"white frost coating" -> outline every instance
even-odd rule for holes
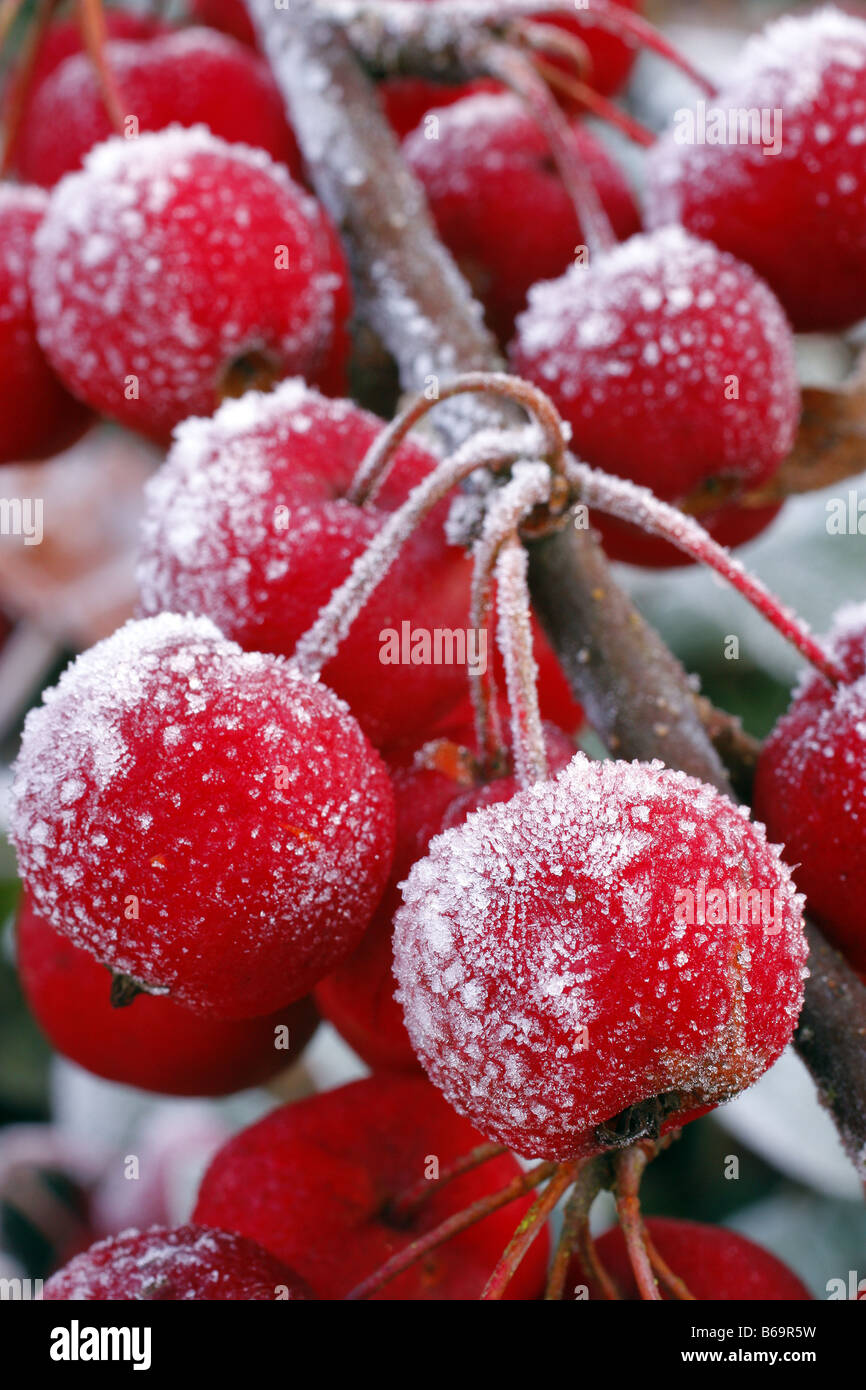
[[[740,56],[733,79],[711,104],[725,111],[783,111],[780,149],[769,158],[758,141],[721,149],[718,145],[678,144],[669,133],[650,150],[648,208],[650,226],[679,220],[682,211],[683,177],[717,196],[734,197],[738,187],[748,188],[768,165],[804,162],[804,180],[816,180],[821,171],[805,148],[814,141],[825,153],[821,163],[828,168],[847,159],[846,147],[861,144],[866,130],[866,108],[863,97],[866,80],[866,22],[829,5],[806,15],[781,17],[747,42]],[[862,211],[866,200],[866,165],[862,164],[838,191]],[[832,104],[823,99],[827,73],[830,69],[839,70],[839,95]]]
[[[509,802],[471,814],[463,826],[438,836],[409,874],[395,928],[395,971],[410,1037],[432,1080],[481,1131],[533,1156],[567,1157],[594,1126],[636,1102],[673,1088],[687,1094],[692,1105],[725,1097],[756,1079],[788,1042],[800,1008],[806,947],[802,931],[802,898],[794,891],[789,872],[759,826],[710,788],[655,764],[591,763],[579,754],[558,777],[521,792]],[[762,925],[687,926],[676,917],[677,889],[696,891],[701,883],[726,890],[749,884],[779,893],[779,931],[765,936]]]

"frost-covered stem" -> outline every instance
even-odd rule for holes
[[[566,471],[580,498],[590,509],[594,508],[637,526],[646,532],[669,542],[698,562],[707,565],[722,577],[759,612],[833,685],[844,681],[844,673],[812,635],[804,623],[722,547],[692,518],[684,516],[677,508],[661,501],[649,490],[633,483],[598,471],[570,457]]]
[[[481,1296],[483,1301],[501,1300],[507,1287],[520,1264],[558,1202],[574,1181],[580,1168],[578,1163],[571,1162],[561,1164],[542,1193],[538,1197],[522,1219],[492,1274]]]
[[[545,136],[564,187],[569,196],[592,256],[599,256],[612,249],[618,241],[594,184],[583,163],[576,154],[568,121],[532,62],[523,54],[504,44],[491,45],[488,66],[489,74],[503,81],[524,101],[533,119]]]
[[[587,83],[563,71],[537,55],[534,65],[549,87],[557,90],[581,107],[619,130],[636,144],[644,148],[649,148],[657,142],[657,136],[645,126],[613,102],[599,93]]]
[[[359,1301],[365,1299],[418,1262],[428,1253],[489,1215],[532,1191],[556,1173],[558,1165],[553,1161],[542,1163],[516,1177],[505,1187],[476,1201],[462,1211],[456,1213],[397,1252],[346,1296],[346,1301]]]
[[[358,64],[341,29],[314,0],[293,0],[289,14],[276,10],[272,0],[244,0],[283,97],[315,189],[344,238],[353,271],[359,313],[395,357],[404,389],[422,392],[432,376],[449,379],[461,371],[496,370],[501,364],[498,349],[462,276],[436,234],[423,190],[409,169],[370,82]],[[478,423],[479,413],[460,412],[452,445],[459,444]],[[496,421],[496,412],[488,412],[487,423]]]
[[[640,1182],[647,1163],[647,1156],[640,1147],[635,1146],[622,1152],[616,1160],[616,1184],[615,1193],[617,1214],[623,1233],[629,1258],[642,1299],[649,1301],[661,1301],[661,1296],[646,1245],[646,1239],[639,1199]]]
[[[528,556],[515,532],[502,544],[496,566],[498,625],[498,641],[503,654],[510,713],[516,780],[521,789],[548,778],[549,770],[537,693],[537,670],[532,647],[531,610],[527,580]]]
[[[696,1301],[683,1280],[673,1272],[657,1248],[645,1224],[643,1228],[644,1243],[652,1267],[659,1280],[672,1298],[678,1301]]]
[[[506,584],[514,589],[507,596],[500,587],[497,597],[500,643],[505,661],[515,763],[519,785],[524,786],[549,775],[537,696],[537,669],[533,658],[529,597],[526,582],[525,553],[520,545],[523,562],[523,580],[506,575]],[[502,547],[515,537],[518,526],[535,507],[543,505],[551,498],[551,472],[542,464],[523,463],[516,466],[514,477],[489,501],[481,535],[474,547],[470,615],[470,626],[477,631],[488,630],[492,607],[493,581]],[[494,776],[500,761],[501,739],[497,689],[490,660],[484,674],[471,668],[469,675],[479,753],[488,776]]]
[[[596,1197],[606,1183],[608,1165],[605,1157],[587,1160],[581,1168],[565,1208],[562,1231],[557,1246],[549,1274],[544,1301],[562,1301],[565,1293],[565,1282],[570,1262],[577,1245],[581,1228],[585,1226],[588,1233],[589,1213]]]
[[[477,1147],[444,1167],[436,1179],[422,1178],[389,1202],[387,1209],[390,1218],[398,1223],[408,1222],[428,1200],[439,1193],[443,1187],[456,1178],[474,1170],[493,1159],[509,1152],[504,1145],[488,1142]]]
[[[645,47],[678,68],[709,96],[717,94],[714,85],[647,21],[607,0],[591,0],[587,7],[578,9],[574,4],[547,0],[438,0],[434,9],[423,3],[409,4],[407,0],[322,0],[324,10],[344,28],[358,57],[377,75],[416,75],[458,82],[482,74],[476,62],[480,39],[485,32],[505,38],[513,22],[542,15],[546,20],[555,15],[581,19],[586,23],[635,40],[635,47]]]
[[[347,497],[359,507],[374,497],[386,474],[396,452],[412,430],[438,405],[462,395],[480,394],[495,397],[520,406],[537,421],[544,433],[545,441],[542,452],[558,472],[564,469],[565,444],[561,420],[550,398],[543,392],[522,379],[503,372],[466,372],[445,385],[438,385],[432,394],[422,393],[394,418],[375,440],[361,464]]]
[[[795,1035],[796,1048],[812,1075],[822,1102],[832,1114],[848,1154],[866,1188],[866,993],[866,988],[847,964],[814,927],[807,923],[810,977],[807,983],[804,1004]]]
[[[442,462],[412,490],[405,503],[392,514],[365,551],[357,557],[347,578],[334,592],[312,626],[299,641],[292,658],[293,663],[309,677],[315,678],[333,657],[366,603],[388,572],[414,530],[435,506],[478,468],[473,439],[464,448]]]

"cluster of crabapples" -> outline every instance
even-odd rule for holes
[[[167,1094],[219,1095],[269,1080],[301,1052],[322,1013],[373,1071],[368,1079],[277,1109],[230,1141],[208,1169],[190,1226],[115,1236],[77,1257],[47,1284],[46,1298],[342,1299],[391,1262],[369,1297],[476,1299],[533,1196],[515,1155],[557,1168],[681,1127],[754,1083],[792,1040],[805,980],[804,898],[833,943],[865,974],[863,814],[866,740],[866,610],[844,611],[817,669],[767,743],[758,767],[755,820],[713,788],[661,765],[589,760],[573,740],[582,717],[540,627],[532,621],[544,774],[522,777],[512,653],[502,644],[514,721],[497,766],[486,756],[461,667],[380,663],[383,630],[459,630],[472,610],[473,565],[453,531],[444,492],[399,532],[420,490],[445,467],[427,440],[402,438],[370,487],[358,484],[385,426],[348,396],[352,294],[339,237],[312,193],[277,90],[240,4],[199,0],[195,30],[109,12],[104,58],[135,120],[117,136],[75,25],[57,22],[42,35],[6,160],[19,178],[0,185],[0,462],[48,457],[104,416],[170,447],[149,486],[139,554],[139,615],[74,661],[26,721],[12,795],[12,833],[25,890],[17,926],[18,967],[31,1007],[56,1048],[98,1075]],[[778,509],[757,496],[791,450],[800,416],[793,329],[842,329],[866,314],[866,22],[829,10],[779,22],[753,41],[721,106],[785,108],[785,146],[773,160],[751,145],[683,146],[664,136],[650,153],[645,231],[620,170],[574,109],[566,112],[568,157],[590,174],[600,212],[584,225],[544,134],[518,98],[489,81],[446,93],[414,78],[382,83],[383,102],[445,242],[470,281],[515,374],[548,394],[584,463],[680,505],[703,493],[706,531],[728,546],[757,535]],[[650,1242],[698,1297],[808,1298],[791,1272],[741,1237],[683,1222],[648,1222]],[[680,892],[711,885],[722,895],[771,895],[773,923],[731,914],[695,927],[680,920]],[[573,18],[598,92],[609,96],[625,80],[634,48]],[[610,555],[649,565],[678,562],[669,541],[594,513]],[[542,1228],[504,1290],[512,1300],[542,1296],[550,1257]],[[401,540],[340,627],[332,600],[369,576],[377,544],[394,531]],[[637,1297],[623,1237],[613,1232],[598,1247],[622,1297]],[[412,1263],[407,1253],[428,1234],[486,1200],[485,1214]],[[558,1285],[609,1295],[578,1251]],[[430,1154],[449,1182],[423,1182]],[[460,1164],[485,1145],[486,1163]]]

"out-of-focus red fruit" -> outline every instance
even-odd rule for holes
[[[261,1084],[295,1061],[312,1035],[319,1018],[311,1000],[305,999],[263,1018],[226,1022],[202,1017],[160,996],[142,994],[125,1008],[111,1007],[107,969],[37,916],[25,895],[16,925],[16,958],[23,990],[34,1015],[56,1049],[85,1069],[109,1080],[168,1095],[218,1096]]]
[[[478,1146],[481,1137],[422,1079],[381,1073],[279,1109],[234,1137],[214,1159],[202,1183],[194,1220],[247,1234],[293,1266],[322,1299],[340,1299],[411,1241],[479,1198],[497,1191],[518,1175],[519,1169],[511,1155],[499,1157],[431,1192],[410,1216],[391,1212],[389,1205],[432,1172],[431,1155],[440,1169]],[[516,1226],[531,1205],[531,1196],[510,1204],[446,1242],[372,1296],[378,1300],[476,1300]],[[506,1290],[505,1299],[526,1300],[538,1298],[544,1287],[549,1246],[546,1232],[539,1234]]]
[[[682,1279],[694,1299],[721,1301],[810,1301],[812,1296],[797,1276],[772,1254],[740,1234],[721,1227],[670,1218],[650,1218],[644,1223],[653,1243],[674,1274]],[[621,1228],[613,1227],[595,1243],[602,1264],[611,1276],[624,1299],[637,1302],[640,1297]],[[576,1290],[588,1290],[590,1298],[602,1298],[603,1294],[586,1274],[577,1256],[570,1262],[563,1298],[573,1298]],[[662,1285],[660,1289],[663,1300],[669,1297]]]
[[[0,187],[0,464],[44,459],[62,451],[82,435],[94,418],[88,408],[72,397],[51,368],[38,342],[28,277],[34,238],[49,202],[43,190],[4,182]]]
[[[282,99],[265,61],[234,40],[206,29],[190,29],[140,41],[112,40],[105,45],[105,59],[115,80],[123,108],[136,123],[131,138],[175,124],[187,127],[202,124],[224,140],[261,149],[289,167],[292,176],[301,177],[302,166],[297,144],[287,124]],[[31,101],[28,116],[17,143],[17,166],[23,179],[52,187],[64,174],[79,168],[89,149],[115,134],[90,55],[79,53],[66,58],[43,81]]]

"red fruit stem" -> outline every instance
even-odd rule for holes
[[[641,16],[623,8],[613,0],[588,0],[587,5],[578,9],[578,16],[621,37],[630,35],[638,41],[638,45],[648,49],[669,62],[681,71],[710,97],[717,95],[718,88],[656,29]]]
[[[550,398],[527,382],[503,372],[469,372],[444,385],[437,383],[434,394],[420,394],[379,434],[362,461],[347,496],[348,500],[359,506],[374,499],[397,450],[414,428],[440,403],[465,394],[483,394],[505,399],[524,408],[541,425],[546,437],[545,455],[556,472],[563,471],[564,445],[560,418]]]
[[[592,179],[576,153],[568,120],[530,59],[520,52],[503,44],[491,44],[488,56],[487,69],[490,75],[503,81],[525,102],[534,120],[546,137],[560,176],[574,208],[592,258],[602,255],[617,246],[617,238]]]
[[[596,1196],[603,1186],[608,1169],[605,1158],[587,1160],[582,1166],[565,1208],[562,1230],[553,1259],[544,1296],[546,1301],[562,1301],[565,1293],[565,1282],[571,1258],[579,1240],[582,1226],[588,1228],[589,1213]]]
[[[615,1190],[617,1214],[623,1233],[629,1258],[642,1299],[649,1301],[662,1301],[646,1244],[646,1237],[639,1200],[640,1181],[647,1163],[647,1156],[641,1147],[633,1147],[623,1151],[618,1157],[616,1163],[616,1185]]]
[[[556,1173],[558,1166],[555,1162],[544,1162],[514,1178],[506,1187],[477,1200],[462,1211],[456,1213],[397,1252],[346,1295],[346,1301],[359,1301],[365,1299],[423,1258],[428,1253],[487,1216],[530,1192]]]
[[[661,501],[650,491],[631,482],[593,469],[569,455],[566,467],[566,475],[585,504],[637,526],[648,533],[670,542],[694,560],[710,567],[726,580],[759,612],[834,686],[844,682],[844,673],[812,635],[804,623],[709,535],[700,524],[674,507]]]
[[[534,65],[549,87],[556,89],[582,107],[620,131],[635,143],[644,148],[651,148],[657,142],[655,134],[626,112],[587,84],[547,62],[540,56],[535,56]]]
[[[604,1301],[621,1301],[621,1295],[615,1283],[602,1262],[591,1234],[588,1212],[579,1224],[574,1248],[579,1257],[581,1265],[587,1276],[601,1291]]]
[[[436,1179],[422,1178],[387,1203],[387,1218],[398,1225],[409,1221],[422,1206],[452,1180],[476,1169],[491,1160],[508,1152],[504,1145],[486,1142],[445,1166]]]
[[[683,1280],[673,1272],[655,1245],[650,1233],[644,1225],[644,1242],[653,1270],[666,1290],[676,1301],[697,1301],[691,1293]]]
[[[102,0],[78,0],[78,13],[79,23],[86,50],[91,60],[108,116],[116,133],[123,134],[125,114],[115,76],[105,52],[106,28]]]
[[[26,33],[17,56],[17,62],[8,88],[3,129],[3,151],[0,160],[0,177],[9,173],[12,154],[44,34],[50,22],[59,0],[37,0],[37,8],[29,21]]]
[[[518,1267],[558,1202],[574,1181],[579,1171],[579,1161],[561,1164],[545,1189],[538,1197],[521,1221],[492,1274],[481,1296],[482,1301],[501,1300]]]

